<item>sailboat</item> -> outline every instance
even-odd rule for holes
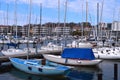
[[[98,47],[97,48],[93,48],[93,51],[96,58],[99,58],[99,59],[110,59],[113,60],[114,59],[115,60],[115,59],[120,59],[120,54],[119,53],[120,53],[120,48],[119,47],[112,47],[111,45],[110,47],[102,47],[102,48],[98,48]],[[102,2],[102,8],[101,8],[102,10],[101,10],[101,19],[100,19],[100,22],[103,22],[101,21],[102,19],[103,4],[104,4],[104,0],[103,0],[103,2]],[[102,44],[103,42],[101,42],[102,45],[101,46],[103,45],[103,46],[108,46],[109,45],[109,43],[108,44],[107,43]],[[112,43],[112,40],[111,37],[110,37],[110,45]],[[99,4],[96,5],[98,6],[98,11],[97,11],[99,13]],[[110,32],[110,36],[112,34],[112,28]],[[97,42],[97,45],[100,46],[99,42]],[[114,19],[114,14],[113,14],[113,19]],[[99,17],[99,14],[98,14]],[[101,33],[102,33],[102,30]],[[98,23],[100,23],[98,22]],[[101,27],[101,25],[100,26]],[[99,19],[98,19],[99,20]],[[101,35],[102,36],[102,35]],[[107,45],[106,44],[107,44]]]
[[[31,59],[26,60],[26,59],[12,58],[10,58],[10,60],[14,67],[16,67],[18,69],[27,73],[39,75],[62,75],[68,72],[70,72],[68,71],[72,68],[58,64],[52,62],[46,61],[48,60],[44,61],[44,59],[42,59],[36,60],[38,59],[34,60],[36,59],[29,60]]]
[[[1,51],[3,55],[9,56],[10,55],[24,54],[26,52],[24,50],[20,49],[15,49],[18,45],[17,41],[13,41],[9,39],[9,42],[7,43],[5,43],[9,46],[7,47],[12,46],[15,48],[6,49],[8,50],[3,50]],[[14,16],[15,14],[14,18],[15,18],[14,20],[15,24],[14,22],[16,29],[16,38],[17,36],[17,19],[16,12],[17,2],[15,0],[15,9]],[[8,4],[7,6],[7,26],[8,24]],[[18,40],[17,37],[16,40]]]
[[[85,41],[83,41],[83,29],[84,31],[83,26],[84,26],[82,22],[82,41],[80,42],[78,42],[78,47],[81,48],[92,48],[94,46],[90,43]],[[86,0],[86,28],[88,24],[87,20],[88,16],[88,2]],[[82,6],[82,12],[83,10],[83,4]],[[83,11],[82,13],[82,18],[83,16]],[[86,40],[86,37],[85,38]]]
[[[83,22],[81,27],[82,27],[82,34],[80,39],[79,40],[75,40],[70,44],[68,44],[69,47],[73,47],[76,48],[74,47],[81,48],[92,48],[93,47],[93,43],[92,45],[91,43],[86,41],[87,40],[85,36],[84,38],[83,31],[84,33],[83,29],[84,31],[83,26],[84,26],[83,23],[84,24]],[[87,9],[88,5],[88,2],[86,2],[86,27],[88,23],[87,20],[87,15],[88,15],[87,13],[88,9],[87,11],[88,7]],[[83,18],[83,4],[82,6],[82,18]],[[83,20],[83,19],[82,19],[82,20]]]
[[[93,66],[97,65],[101,62],[103,61],[100,59],[95,59],[94,53],[93,52],[91,48],[65,48],[61,54],[62,55],[57,55],[47,54],[43,54],[44,58],[50,61],[62,64],[66,65],[79,66]]]
[[[94,48],[93,51],[96,58],[103,59],[120,59],[120,53],[119,55],[120,51],[120,48],[118,47],[110,47],[112,48],[108,47],[104,47],[100,48]]]
[[[29,57],[29,43],[28,46],[28,52],[27,59],[12,58],[9,58],[14,67],[16,67],[18,69],[27,73],[39,75],[63,75],[65,72],[70,70],[72,68],[65,66],[61,65],[56,63],[50,62],[46,60],[42,59],[28,59]],[[30,27],[31,15],[31,0],[30,1],[30,13],[29,22],[28,37],[29,39],[29,31]]]

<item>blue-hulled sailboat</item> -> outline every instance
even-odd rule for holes
[[[13,58],[9,58],[14,67],[16,67],[18,69],[27,73],[39,75],[62,75],[66,73],[67,72],[69,72],[70,68],[70,67],[65,66],[51,62],[43,59],[38,59],[40,60],[36,59],[30,59],[26,60],[26,59]]]

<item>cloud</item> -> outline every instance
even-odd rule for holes
[[[67,14],[67,18],[72,20],[73,18],[73,22],[76,18],[76,20],[81,21],[83,20],[78,20],[79,18],[81,19],[82,17],[82,12],[83,14],[84,20],[85,22],[86,14],[86,0],[68,0],[68,5],[67,9],[68,13]],[[120,6],[120,1],[118,0],[104,0],[103,12],[102,15],[102,22],[112,22],[114,20],[118,20],[118,13]],[[101,18],[101,12],[102,2],[103,0],[87,0],[88,2],[88,19],[90,22],[90,15],[93,23],[94,23],[98,22],[96,21],[97,17],[97,3],[99,3],[100,7],[100,12],[99,14]],[[48,8],[52,9],[56,9],[57,11],[58,5],[58,0],[32,0],[32,6],[37,6],[37,8],[40,4],[41,2],[42,4],[43,10],[47,8],[50,9]],[[67,0],[60,0],[61,15],[63,15],[60,17],[64,17],[63,14],[64,16],[65,1]],[[55,18],[51,19],[51,17],[45,16],[46,15],[42,16],[43,20],[42,22],[56,21],[57,19]],[[19,4],[26,4],[28,6],[29,4],[29,0],[16,0],[19,6]],[[15,0],[0,0],[7,3],[11,3],[15,2]],[[26,14],[22,13],[17,14],[20,16],[22,15],[24,18]],[[115,16],[113,20],[113,12]],[[82,4],[83,6],[83,12],[82,9]],[[80,16],[78,19],[78,14]],[[68,17],[70,16],[71,18]],[[32,15],[34,15],[33,13]],[[75,16],[76,14],[77,16]],[[22,19],[21,21],[23,21]]]
[[[115,13],[115,17],[114,19],[118,18],[116,16],[117,14],[118,16],[118,11],[116,11],[120,8],[119,4],[120,6],[120,3],[118,3],[118,0],[111,0],[107,1],[109,0],[104,0],[103,9],[102,16],[102,21],[108,21],[109,23],[110,19],[112,22],[113,18],[112,15],[113,17],[113,13]],[[82,6],[81,8],[82,4],[84,9],[83,12],[85,15],[86,11],[86,0],[75,0],[68,3],[68,8],[71,8],[68,10],[73,11],[79,13],[83,14],[82,13]],[[94,0],[90,1],[92,0],[87,0],[88,2],[88,11],[89,9],[88,14],[89,12],[92,16],[92,17],[96,18],[97,14],[96,16],[97,12],[97,3],[99,3],[99,8],[100,6],[99,11],[100,13],[99,14],[100,16],[98,17],[101,17],[101,12],[102,2],[103,0]]]
[[[31,0],[33,6],[34,5],[40,5],[41,2],[43,5],[43,7],[52,8],[56,8],[58,5],[58,0]],[[21,4],[25,3],[23,4],[30,4],[30,0],[4,0],[6,1],[2,0],[5,2],[9,3],[17,1],[17,3]],[[63,5],[65,1],[66,0],[60,0],[60,5]]]
[[[0,14],[2,14],[6,12],[2,10],[1,11],[0,9]]]

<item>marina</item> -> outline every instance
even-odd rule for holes
[[[1,66],[0,70],[1,74],[0,75],[0,79],[8,80],[6,79],[15,80],[40,80],[38,79],[43,80],[57,80],[55,79],[60,80],[81,80],[79,79],[84,80],[119,80],[120,78],[120,74],[119,76],[120,72],[119,73],[120,66],[120,62],[119,64],[120,60],[119,59],[115,60],[104,60],[99,64],[96,66],[89,67],[83,66],[77,66],[72,69],[69,73],[64,75],[65,76],[45,76],[39,75],[41,76],[36,75],[32,75],[21,71],[17,69],[9,62],[8,57],[4,59],[6,59],[7,59],[7,62],[3,62],[5,61],[3,60],[2,66],[1,64],[0,68]],[[44,57],[39,53],[35,55],[34,54],[30,54],[29,58],[34,58],[35,60],[35,58],[39,59]],[[62,52],[60,51],[46,51],[41,53],[46,54],[53,54],[58,55]],[[20,48],[23,48],[27,45],[25,44],[20,44]],[[27,58],[25,53],[24,57],[22,56],[24,55],[19,55],[19,58],[23,58]],[[4,45],[5,49],[9,48],[7,46],[7,45]],[[2,60],[5,56],[1,55]],[[14,57],[18,57],[18,55],[14,55]],[[33,47],[33,44],[30,44],[31,47]],[[46,43],[50,42],[48,41],[46,42],[44,43]]]
[[[4,1],[6,0],[1,0],[0,3],[0,61],[0,80],[120,80],[120,18],[120,11],[119,7],[120,7],[119,0],[114,1],[112,0],[109,1],[105,0],[93,0],[95,1],[88,0],[53,0],[52,2],[49,0],[10,0]]]

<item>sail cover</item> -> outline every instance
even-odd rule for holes
[[[8,46],[12,46],[17,47],[18,44],[16,43],[10,42],[12,43],[7,43]]]
[[[71,58],[76,59],[89,60],[94,60],[95,58],[95,57],[91,48],[65,48],[63,51],[62,55],[61,53],[62,58]]]

